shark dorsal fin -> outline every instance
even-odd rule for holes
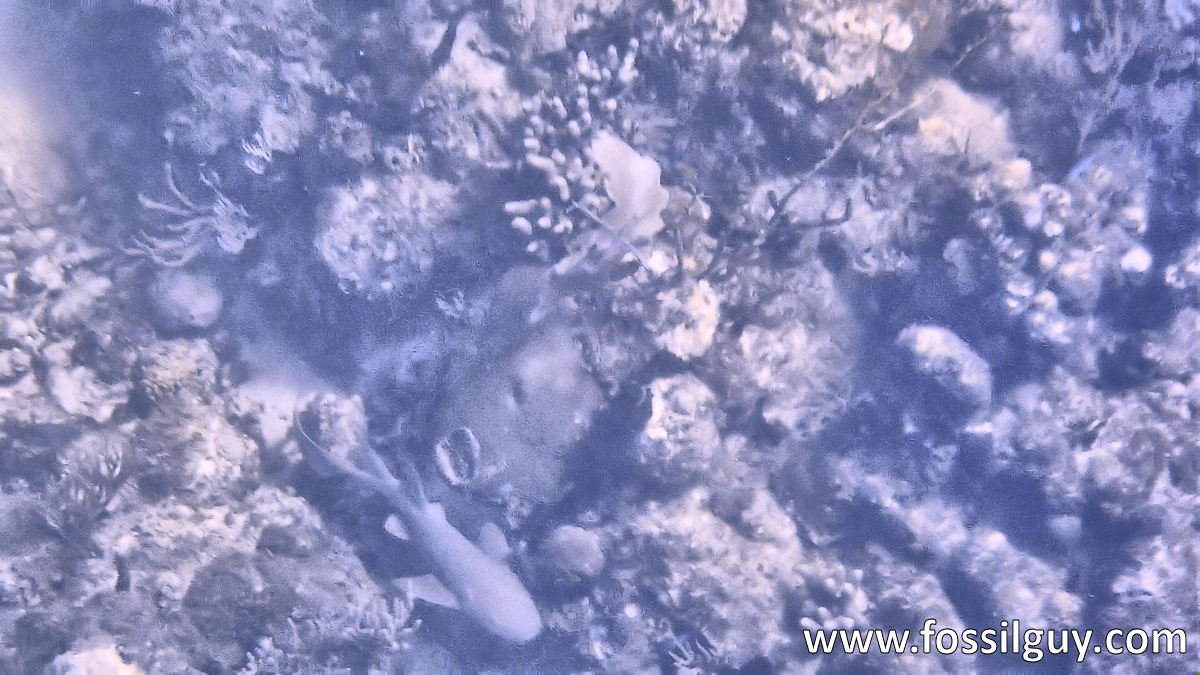
[[[502,530],[494,523],[489,521],[481,527],[477,540],[478,548],[491,558],[498,561],[505,561],[512,550]]]

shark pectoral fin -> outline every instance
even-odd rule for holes
[[[416,577],[412,577],[405,580],[410,597],[423,600],[430,603],[460,610],[460,603],[450,590],[439,580],[431,574],[427,574]]]
[[[393,514],[388,517],[384,524],[384,530],[396,538],[407,541],[411,539],[407,528],[399,517]]]
[[[477,542],[479,549],[492,559],[504,562],[511,553],[512,549],[500,528],[495,523],[487,522],[481,527]]]

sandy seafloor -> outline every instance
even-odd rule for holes
[[[442,0],[393,2],[156,0],[46,3],[0,1],[0,673],[495,673],[1194,672],[1200,659],[1200,124],[1197,103],[1200,4],[1193,0],[967,0],[952,4],[883,0]],[[1187,653],[1023,653],[813,653],[815,631],[882,628],[917,631],[930,618],[938,630],[1079,629],[1184,630]]]

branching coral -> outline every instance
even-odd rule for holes
[[[571,253],[576,258],[565,265],[573,264],[598,244],[624,252],[632,240],[652,236],[662,226],[659,214],[666,205],[666,191],[658,185],[659,167],[654,160],[643,155],[615,134],[636,135],[635,121],[622,106],[637,75],[635,64],[638,45],[634,40],[623,57],[614,45],[599,59],[580,51],[574,67],[558,75],[562,85],[555,91],[573,91],[573,97],[539,93],[524,105],[528,115],[523,140],[524,166],[542,176],[547,195],[508,202],[504,207],[514,230],[529,239],[525,250],[544,259],[556,261]],[[599,230],[608,236],[583,235],[590,230]]]
[[[48,524],[68,546],[79,548],[86,554],[92,545],[92,536],[99,521],[131,473],[127,464],[121,439],[102,434],[84,436],[73,447],[76,458],[67,457],[67,463],[59,480],[51,489],[53,497],[49,502],[56,505],[44,515]]]
[[[245,208],[229,199],[220,189],[217,174],[200,173],[199,180],[213,192],[213,199],[209,204],[200,206],[182,192],[176,184],[172,167],[169,163],[165,165],[165,180],[167,188],[178,204],[172,205],[138,194],[139,202],[149,215],[153,215],[161,221],[149,231],[144,229],[135,234],[129,254],[146,257],[162,267],[183,267],[205,251],[214,241],[224,253],[235,255],[241,252],[248,241],[256,236],[257,230],[250,225],[250,216]]]
[[[289,629],[281,630],[276,636],[263,638],[248,656],[246,665],[239,671],[239,675],[252,675],[291,672],[309,672],[350,673],[363,666],[388,672],[400,666],[401,658],[398,654],[410,647],[420,623],[412,618],[413,603],[406,598],[394,598],[389,602],[379,598],[360,607],[344,608],[324,608],[317,615],[288,621]]]

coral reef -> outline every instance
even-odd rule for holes
[[[0,185],[0,671],[18,673],[750,672],[1186,670],[1200,651],[1200,342],[1200,43],[1196,2],[973,0],[951,6],[880,0],[630,0],[361,2],[145,0],[125,4],[0,2]],[[940,629],[994,629],[1011,620],[1038,629],[1184,629],[1187,653],[977,654],[817,648],[813,637],[841,630],[918,630],[932,617]]]
[[[346,290],[371,296],[411,292],[430,272],[439,253],[452,250],[456,244],[453,224],[446,222],[455,198],[455,187],[417,170],[390,174],[381,180],[369,177],[352,186],[339,188],[329,196],[321,228],[314,242],[321,258]]]

